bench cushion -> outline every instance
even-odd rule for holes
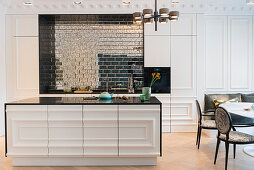
[[[214,99],[217,100],[222,100],[226,101],[236,98],[241,102],[242,101],[241,98],[241,94],[239,93],[235,94],[206,94],[205,97],[205,111],[215,111],[216,108],[214,103]]]
[[[243,94],[241,95],[242,99],[242,102],[247,102],[254,103],[254,93],[250,93],[252,94]]]

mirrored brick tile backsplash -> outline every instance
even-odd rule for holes
[[[50,90],[64,89],[72,87],[77,88],[90,86],[92,89],[105,88],[108,81],[108,87],[127,87],[129,78],[133,74],[134,85],[137,87],[143,84],[143,69],[144,64],[143,53],[143,25],[132,24],[132,15],[40,15],[40,92],[45,93]]]

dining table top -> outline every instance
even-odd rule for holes
[[[232,119],[232,124],[237,126],[234,126],[236,127],[239,127],[247,125],[250,126],[254,126],[254,110],[252,109],[252,105],[254,105],[254,103],[249,103],[242,102],[238,103],[225,103],[220,105],[220,107],[222,107],[226,109],[230,114]],[[254,157],[254,147],[253,145],[249,145],[243,148],[243,152],[248,155]],[[238,126],[236,125],[240,125]]]
[[[241,116],[252,118],[254,118],[254,111],[251,107],[254,103],[238,102],[240,103],[226,103],[219,105],[224,108],[225,108],[228,112],[240,115]]]

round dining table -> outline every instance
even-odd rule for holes
[[[220,105],[220,107],[222,107],[226,109],[230,114],[232,119],[232,122],[233,126],[246,126],[246,125],[250,126],[254,126],[254,111],[251,106],[254,105],[254,103],[250,103],[240,102],[238,103],[225,103]],[[243,149],[244,153],[253,157],[254,157],[254,147],[253,145],[249,145]]]

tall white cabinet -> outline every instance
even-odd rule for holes
[[[6,15],[6,62],[7,84],[7,101],[20,99],[26,97],[31,97],[38,96],[39,84],[39,55],[38,32],[38,15]]]
[[[144,36],[145,40],[144,45],[145,52],[144,53],[145,67],[171,67],[171,94],[169,95],[164,94],[156,95],[163,103],[162,111],[163,113],[163,132],[181,132],[185,131],[189,132],[194,130],[196,127],[196,112],[194,102],[194,98],[195,100],[197,95],[196,84],[196,75],[197,43],[197,14],[180,14],[179,20],[175,22],[173,21],[166,24],[159,24],[157,33],[154,29],[154,24],[145,24],[144,29]]]
[[[177,22],[171,22],[171,67],[172,71],[171,73],[172,79],[171,90],[172,88],[171,97],[171,132],[191,132],[195,131],[196,127],[196,117],[195,100],[197,95],[196,82],[196,73],[197,63],[196,65],[197,57],[197,14],[181,14]]]

